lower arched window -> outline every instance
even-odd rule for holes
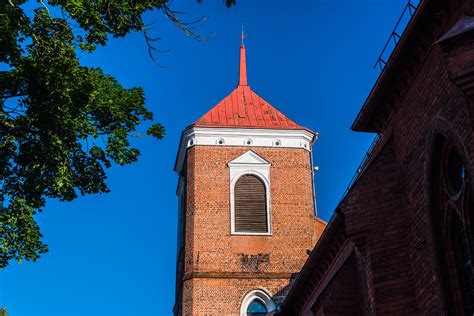
[[[249,305],[247,309],[247,315],[250,316],[267,315],[268,311],[264,303],[258,299],[254,299]]]
[[[261,290],[254,290],[246,294],[243,300],[241,306],[241,316],[252,316],[271,315],[275,315],[276,311],[276,305],[271,298],[265,291]]]
[[[474,248],[472,224],[474,212],[470,195],[470,183],[467,176],[466,165],[454,146],[444,136],[438,135],[435,141],[432,163],[432,215],[441,275],[448,313],[454,315],[474,315],[474,295],[473,252]]]

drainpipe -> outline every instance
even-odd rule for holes
[[[315,136],[313,138],[311,145],[310,157],[311,171],[312,189],[313,207],[314,215],[317,216],[317,211],[316,196],[314,178],[314,172],[316,171],[314,166],[313,153],[313,146],[316,142],[318,140],[319,134],[315,132]]]

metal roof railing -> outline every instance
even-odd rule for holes
[[[378,65],[381,71],[383,70],[397,44],[403,35],[406,27],[416,12],[419,5],[423,0],[419,0],[419,3],[415,5],[412,0],[408,0],[396,24],[382,50],[373,68],[376,69]],[[358,180],[360,176],[371,160],[376,151],[376,149],[382,142],[382,134],[377,134],[374,138],[370,146],[355,173],[349,183],[338,204],[340,204],[347,195],[356,181]],[[384,57],[389,45],[393,41],[394,46],[388,55]],[[401,31],[401,26],[403,21],[406,21],[406,23]],[[408,16],[409,20],[405,20]],[[409,17],[407,14],[408,11]]]
[[[394,28],[391,33],[376,62],[373,68],[375,69],[378,65],[380,67],[380,71],[382,71],[388,60],[392,52],[397,45],[404,32],[405,26],[400,32],[399,28],[402,22],[407,16],[407,11],[409,14],[409,18],[408,22],[409,22],[417,10],[417,6],[412,3],[411,0],[408,1]],[[384,60],[384,55],[392,40],[393,40],[394,47],[390,52],[388,56]]]
[[[338,204],[342,202],[349,192],[354,184],[365,169],[376,151],[376,149],[382,142],[382,136],[379,134],[377,134],[372,141],[372,142],[369,148],[361,162],[358,167],[357,170],[351,179],[348,186],[347,187]]]

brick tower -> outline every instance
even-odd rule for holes
[[[252,315],[252,312],[274,314],[288,291],[290,281],[301,268],[324,228],[325,223],[316,217],[315,197],[313,185],[312,160],[312,146],[317,138],[317,134],[293,122],[251,90],[247,82],[245,46],[242,42],[240,49],[240,65],[238,87],[196,122],[185,129],[182,135],[175,168],[179,176],[177,192],[179,199],[179,212],[176,299],[174,310],[175,315]]]

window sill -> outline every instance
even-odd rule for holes
[[[231,236],[272,236],[272,232],[265,233],[261,233],[243,232],[231,232]]]

